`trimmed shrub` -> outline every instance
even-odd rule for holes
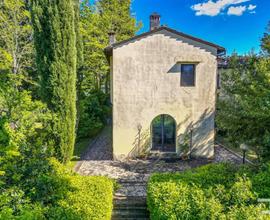
[[[73,176],[70,180],[71,185],[73,188],[73,190],[67,193],[66,198],[58,202],[58,206],[50,209],[49,214],[49,219],[64,219],[75,220],[79,219],[90,220],[111,220],[113,193],[113,182],[107,178],[101,177],[91,177]]]
[[[49,160],[51,171],[51,173],[42,175],[37,177],[36,183],[30,190],[19,185],[18,187],[11,187],[3,192],[0,192],[0,219],[7,220],[11,219],[30,220],[40,220],[45,219],[62,220],[76,220],[80,219],[85,220],[111,220],[114,182],[106,177],[80,176],[68,170],[54,158]]]
[[[166,183],[162,183],[150,184],[148,188],[148,207],[150,211],[151,215],[151,219],[177,219],[181,220],[192,219],[209,219],[215,219],[219,216],[223,209],[223,208],[219,201],[211,195],[206,197],[206,193],[196,185],[188,185],[185,183],[168,182]]]
[[[270,216],[262,215],[263,205],[257,205],[257,193],[253,190],[251,177],[252,170],[245,167],[237,167],[227,164],[211,164],[192,170],[177,174],[154,174],[149,180],[147,192],[147,202],[151,217],[151,219],[158,220],[169,219],[176,220],[215,219],[237,220],[240,219],[269,219]]]
[[[113,195],[114,181],[111,180],[105,177],[83,176],[68,172],[62,165],[55,161],[53,161],[55,168],[57,165],[57,176],[64,178],[68,184],[66,188],[62,189],[64,196],[58,195],[63,198],[59,200],[48,210],[48,218],[56,220],[61,219],[75,220],[79,219],[88,220],[110,220],[113,206]]]
[[[269,220],[270,218],[270,217],[266,215],[262,215],[262,211],[263,211],[265,207],[261,205],[252,205],[248,206],[233,206],[226,215],[226,219],[225,217],[222,219],[235,220]]]
[[[265,164],[257,174],[252,176],[253,187],[254,189],[258,194],[259,198],[270,198],[270,163],[266,164]]]

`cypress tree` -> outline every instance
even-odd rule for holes
[[[77,93],[76,108],[77,112],[80,112],[80,99],[79,99],[81,91],[81,84],[83,76],[83,64],[84,58],[83,51],[84,53],[83,40],[80,31],[81,27],[80,18],[80,2],[77,0],[73,0],[74,2],[75,22],[76,43],[77,53],[77,81],[76,83]],[[80,114],[77,114],[76,123],[76,134],[77,132],[79,122],[79,118]]]
[[[55,138],[56,154],[61,161],[65,163],[70,160],[73,152],[75,139],[76,107],[76,65],[77,61],[76,40],[76,30],[74,6],[74,0],[32,0],[31,7],[32,20],[34,31],[34,39],[36,51],[36,59],[38,71],[40,78],[40,95],[42,100],[47,103],[50,109],[57,114],[57,118],[54,123],[54,128],[53,135]]]

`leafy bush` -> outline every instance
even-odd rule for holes
[[[268,161],[270,160],[270,131],[269,127],[270,121],[270,110],[269,97],[270,85],[269,83],[270,77],[269,73],[270,69],[270,61],[269,57],[260,57],[254,54],[244,57],[240,57],[235,54],[228,60],[229,67],[221,75],[221,88],[217,106],[217,115],[216,120],[219,133],[223,133],[225,141],[238,147],[241,143],[245,143],[251,146],[256,153],[259,160]]]
[[[88,220],[102,219],[106,220],[111,218],[114,182],[108,178],[102,177],[86,177],[80,176],[68,170],[55,159],[50,159],[49,164],[51,168],[51,173],[37,178],[37,185],[33,188],[34,192],[28,192],[27,194],[21,189],[15,187],[11,187],[0,194],[0,219],[23,219],[27,220],[42,219],[54,219],[52,220],[63,219],[73,220],[81,219]],[[44,194],[40,192],[44,190]],[[23,189],[27,192],[29,190]]]
[[[252,176],[253,187],[254,189],[258,194],[259,198],[270,198],[270,163],[266,163],[268,164],[264,164],[261,169],[257,174]]]
[[[31,204],[29,200],[23,197],[25,196],[23,191],[18,188],[14,187],[6,190],[3,190],[0,194],[0,219],[7,220],[11,220],[15,219],[15,215],[17,219],[26,219],[24,220],[31,219],[45,219],[44,216],[44,211],[40,204]]]
[[[74,220],[81,219],[88,220],[86,219],[97,220],[102,219],[106,220],[111,218],[114,182],[109,179],[104,177],[82,176],[69,172],[63,167],[54,160],[54,165],[58,167],[57,176],[65,178],[68,185],[66,189],[62,189],[66,191],[61,199],[56,202],[54,206],[49,209],[48,214],[49,219],[65,219]]]
[[[170,181],[177,182],[184,182],[188,184],[193,184],[202,185],[205,187],[209,187],[216,184],[220,184],[225,186],[229,186],[234,182],[235,178],[235,176],[231,174],[238,172],[236,173],[242,174],[244,173],[249,174],[250,170],[244,167],[237,167],[227,163],[222,163],[224,164],[202,166],[195,169],[188,170],[182,173],[174,174],[161,174],[163,175],[158,174],[151,176],[151,181],[154,182],[166,182]]]
[[[169,182],[165,183],[150,184],[148,188],[148,205],[151,215],[151,219],[207,219],[207,215],[211,219],[217,217],[222,210],[222,206],[217,199],[212,196],[206,197],[205,192],[197,186],[195,185],[192,186],[185,183]]]
[[[32,99],[31,93],[24,91],[20,91],[11,86],[6,88],[4,84],[0,89],[0,219],[8,220],[11,219],[35,220],[50,219],[110,219],[112,204],[113,182],[107,178],[97,177],[81,177],[69,171],[53,157],[55,155],[54,144],[51,140],[54,134],[51,128],[52,120],[57,120],[53,114],[49,111],[43,103]]]
[[[245,167],[237,167],[227,164],[219,164],[217,165],[208,165],[192,170],[186,171],[180,174],[154,174],[150,179],[147,192],[147,203],[151,215],[151,219],[199,219],[228,219],[232,220],[237,219],[267,219],[268,216],[260,215],[264,207],[257,204],[257,194],[252,186],[252,182],[256,180],[251,178],[252,170]]]

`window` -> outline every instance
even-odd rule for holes
[[[190,86],[195,86],[195,64],[181,64],[181,86],[192,87]]]

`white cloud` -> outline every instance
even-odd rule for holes
[[[258,6],[250,4],[248,7],[248,10],[252,11]]]
[[[201,3],[196,4],[190,7],[196,12],[197,17],[198,16],[205,15],[211,16],[215,16],[219,14],[228,7],[232,5],[235,5],[250,1],[252,0],[218,0],[214,2],[213,0],[208,0],[207,2]]]
[[[227,14],[230,15],[234,15],[239,16],[243,15],[243,14],[247,9],[247,7],[245,6],[232,6],[230,7],[229,8]]]

